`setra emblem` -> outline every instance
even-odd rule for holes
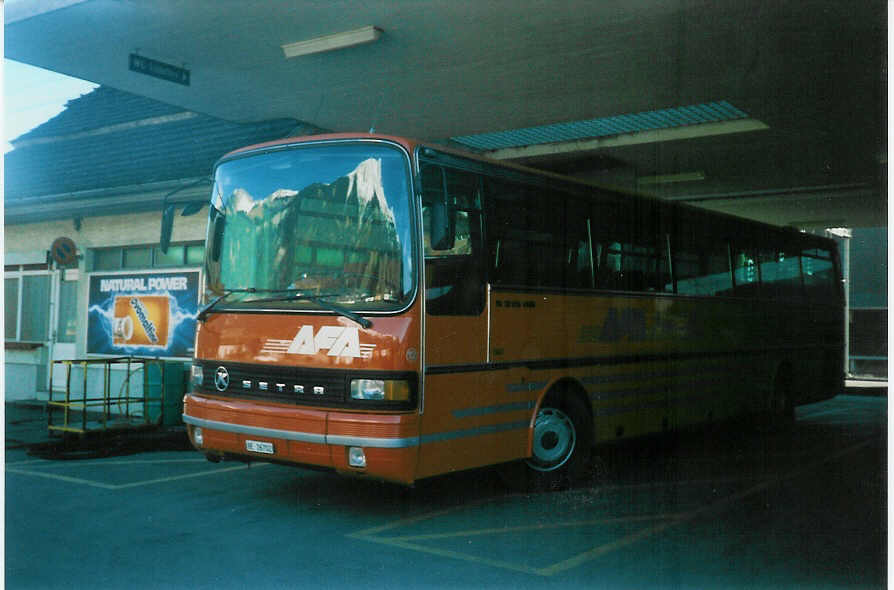
[[[223,392],[228,388],[229,382],[229,374],[227,369],[223,366],[219,366],[216,370],[214,380],[215,386],[217,390]]]

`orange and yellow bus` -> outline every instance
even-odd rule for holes
[[[582,472],[595,445],[755,413],[790,418],[796,405],[835,396],[843,386],[843,296],[836,245],[828,239],[592,185],[393,136],[339,134],[290,139],[241,149],[223,157],[214,168],[204,276],[206,302],[199,314],[191,387],[182,414],[193,445],[214,460],[230,458],[284,462],[408,484],[438,474],[510,462],[522,464],[532,485],[564,486]]]

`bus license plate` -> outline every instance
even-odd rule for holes
[[[245,443],[246,450],[253,452],[267,454],[274,454],[274,444],[267,442],[250,440],[246,440]]]

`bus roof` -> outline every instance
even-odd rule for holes
[[[566,176],[556,173],[511,162],[491,159],[485,155],[449,146],[398,136],[384,134],[357,132],[342,132],[290,137],[247,146],[231,151],[220,158],[218,162],[240,154],[261,150],[304,143],[343,140],[378,140],[396,143],[412,154],[418,147],[430,148],[434,151],[473,160],[490,165],[538,175],[543,178],[550,178],[579,186],[599,189],[629,198],[648,201],[663,209],[680,211],[693,216],[727,221],[733,223],[749,225],[756,229],[763,227],[765,231],[788,233],[793,237],[798,236],[809,242],[827,245],[835,242],[831,238],[805,233],[792,226],[779,226],[726,213],[714,211],[686,203],[668,201],[648,192],[610,185]]]

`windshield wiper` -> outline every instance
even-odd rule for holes
[[[284,292],[288,294],[282,296],[258,299],[254,299],[249,302],[254,303],[263,303],[296,300],[307,300],[312,302],[327,310],[352,320],[361,325],[365,329],[372,327],[372,322],[349,309],[345,307],[327,300],[325,298],[334,295],[317,295],[301,292],[295,292],[289,289],[282,289],[280,290],[260,290],[263,292]]]
[[[221,301],[233,293],[253,293],[258,291],[254,288],[234,288],[232,289],[227,289],[220,295],[216,297],[198,311],[196,318],[197,321],[203,322],[209,313],[211,313],[214,307]]]
[[[305,299],[312,302],[328,310],[352,320],[359,324],[366,329],[372,327],[372,322],[349,309],[340,305],[326,300],[325,298],[333,295],[322,294],[318,295],[301,292],[297,292],[293,289],[268,289],[246,288],[235,288],[226,290],[199,310],[196,317],[197,321],[203,321],[217,304],[233,293],[288,293],[281,296],[250,300],[250,303],[263,303]]]

